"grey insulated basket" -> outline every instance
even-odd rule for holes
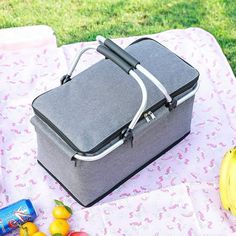
[[[62,77],[61,86],[51,90],[37,97],[32,104],[35,114],[31,121],[36,129],[38,144],[38,161],[53,177],[57,179],[78,202],[84,206],[91,206],[109,193],[140,170],[149,164],[183,139],[190,131],[192,111],[194,96],[198,88],[198,83],[199,74],[197,70],[159,43],[149,38],[144,38],[134,42],[124,50],[108,39],[97,36],[98,46],[85,48],[77,55],[73,64],[66,75]],[[105,58],[76,76],[71,76],[81,56],[88,50],[95,50],[105,56]]]

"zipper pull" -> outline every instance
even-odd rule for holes
[[[144,116],[144,117],[146,120],[148,124],[150,121],[149,116],[148,118],[148,113],[145,113]]]
[[[148,115],[150,115],[152,119],[153,120],[157,117],[150,111],[149,110]]]
[[[71,161],[74,161],[74,167],[77,167],[77,161],[78,161],[75,157],[74,159],[74,155],[71,159]]]

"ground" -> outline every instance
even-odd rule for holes
[[[19,0],[0,0],[0,28],[12,27],[37,24],[46,24],[53,28],[56,34],[59,45],[82,41],[89,41],[94,40],[96,35],[100,34],[111,37],[116,37],[156,33],[170,29],[194,27],[200,27],[208,31],[215,36],[222,48],[235,74],[236,74],[236,0],[142,0],[66,0],[27,0],[23,1]]]

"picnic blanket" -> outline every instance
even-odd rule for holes
[[[191,28],[183,30],[173,30],[146,36],[157,40],[198,69],[200,73],[201,84],[194,103],[191,133],[180,143],[122,185],[108,196],[91,208],[83,208],[43,169],[37,163],[37,145],[35,131],[29,120],[33,114],[31,103],[36,96],[59,85],[61,76],[66,73],[67,68],[78,51],[85,46],[97,44],[94,42],[85,42],[57,47],[55,35],[47,25],[4,30],[0,30],[0,208],[23,198],[30,198],[38,212],[36,223],[42,231],[49,235],[48,226],[53,220],[51,213],[54,204],[53,199],[59,199],[73,208],[74,216],[69,220],[72,230],[84,230],[92,236],[115,235],[137,236],[177,235],[236,235],[236,218],[221,208],[218,183],[220,166],[224,153],[236,143],[236,81],[232,71],[222,51],[214,37],[204,30],[197,28]],[[76,73],[83,70],[103,57],[95,52],[90,51],[83,56],[76,69]],[[115,42],[124,47],[136,39],[143,36],[116,39]],[[11,235],[19,235],[16,231]]]

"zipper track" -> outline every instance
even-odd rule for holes
[[[57,134],[75,151],[83,155],[88,156],[97,152],[98,151],[114,139],[120,136],[122,131],[126,128],[127,128],[130,122],[128,122],[128,123],[106,138],[96,146],[90,150],[85,152],[79,150],[77,146],[62,132],[46,117],[40,112],[35,108],[33,106],[33,109],[36,115],[42,120]],[[192,88],[196,83],[198,79],[198,77],[195,79],[171,94],[170,94],[173,98]],[[144,113],[148,111],[154,112],[164,105],[165,105],[165,99],[163,99],[157,103],[146,110],[144,112],[140,118],[139,121],[140,121],[145,118],[144,117]]]
[[[57,128],[58,127],[54,125],[51,121],[35,108],[33,107],[34,112],[36,116],[37,116],[43,121],[55,132],[75,151],[79,151],[80,152],[79,150],[67,136]]]

